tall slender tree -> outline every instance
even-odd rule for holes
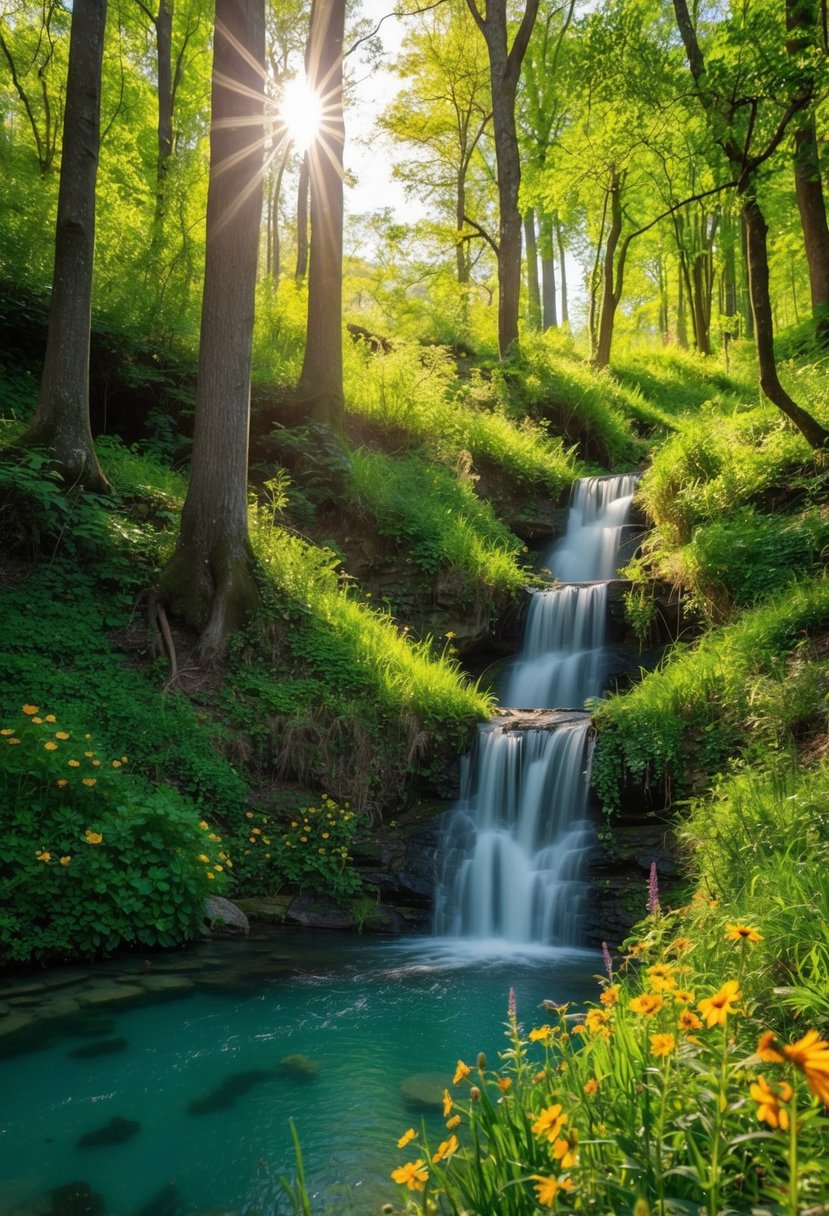
[[[498,268],[498,336],[499,352],[502,359],[517,345],[520,295],[522,218],[519,206],[521,171],[516,124],[516,97],[522,64],[539,8],[539,0],[525,0],[519,27],[510,47],[509,40],[506,0],[486,0],[483,13],[475,0],[467,0],[468,7],[486,43],[489,58],[493,132],[495,146],[499,205]]]
[[[200,634],[199,654],[207,660],[223,654],[229,637],[257,602],[247,518],[247,478],[251,355],[255,289],[262,195],[265,28],[264,0],[216,0],[210,147],[210,177],[207,208],[207,243],[191,474],[177,546],[161,578],[158,599]]]
[[[46,351],[36,414],[20,443],[49,449],[67,482],[103,491],[108,486],[96,456],[90,425],[89,406],[89,362],[95,227],[95,196],[100,140],[101,73],[106,15],[106,0],[75,0],[72,12],[52,290]]]
[[[319,95],[321,112],[320,130],[308,150],[310,197],[311,242],[308,275],[308,309],[305,352],[298,390],[307,403],[312,416],[340,433],[344,425],[342,329],[343,189],[344,122],[343,117],[343,51],[345,0],[313,0],[306,72],[310,88]]]

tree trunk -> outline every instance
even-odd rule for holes
[[[216,0],[205,274],[191,472],[176,550],[161,577],[159,598],[200,635],[200,655],[207,660],[223,655],[229,637],[257,602],[247,521],[247,478],[251,353],[258,246],[262,201],[263,70],[265,50],[264,0]]]
[[[695,335],[697,351],[705,357],[711,354],[709,332],[710,304],[706,293],[708,253],[699,251],[694,254],[691,269],[691,280]]]
[[[565,252],[561,225],[556,217],[555,223],[559,253],[561,296],[561,325],[569,325],[568,295]]]
[[[614,171],[611,179],[610,192],[611,223],[607,238],[603,262],[603,289],[595,352],[592,361],[595,367],[602,369],[609,365],[616,310],[621,296],[624,250],[620,255],[620,264],[616,269],[616,253],[621,236],[623,219],[621,201],[622,176]]]
[[[75,0],[72,16],[64,121],[63,147],[57,215],[53,279],[46,352],[36,413],[21,441],[22,446],[40,446],[51,450],[66,482],[98,490],[109,488],[96,456],[89,419],[89,359],[95,228],[95,195],[100,136],[101,73],[106,12],[106,0]]]
[[[542,307],[543,327],[544,331],[557,326],[555,250],[553,244],[553,219],[548,214],[542,213],[540,224],[540,242],[542,285]]]
[[[745,193],[741,203],[746,232],[750,291],[756,339],[761,388],[766,397],[784,413],[802,433],[810,445],[815,449],[824,447],[829,439],[829,432],[792,400],[781,384],[778,375],[774,351],[774,326],[769,291],[769,274],[766,238],[767,226],[756,197]]]
[[[685,292],[685,280],[681,257],[678,264],[677,285],[678,292],[677,301],[677,345],[685,351],[688,347],[688,340]]]
[[[173,113],[174,103],[172,61],[172,32],[174,0],[159,0],[158,11],[154,22],[156,33],[158,112],[157,143],[157,169],[155,223],[158,228],[163,220],[166,204],[166,183],[173,152]]]
[[[722,284],[722,311],[726,317],[731,318],[735,316],[738,310],[738,296],[736,270],[735,245],[735,235],[731,201],[730,200],[723,213],[721,228],[721,239],[720,243],[723,257]]]
[[[313,416],[341,435],[344,425],[342,330],[343,183],[343,158],[344,136],[342,76],[345,0],[314,0],[312,15],[307,73],[310,86],[321,94],[323,119],[317,136],[308,153],[311,206],[311,237],[306,342],[299,392],[308,402]]]
[[[496,154],[499,208],[498,273],[499,287],[498,310],[498,340],[500,358],[505,358],[518,343],[519,331],[518,325],[520,296],[522,228],[518,202],[521,173],[515,119],[515,89],[502,77],[498,81],[493,65],[493,130]]]
[[[796,194],[803,232],[810,284],[812,310],[818,338],[824,344],[829,343],[829,236],[820,170],[814,113],[795,131],[795,154],[794,163]]]
[[[296,231],[297,253],[295,276],[297,283],[302,282],[306,277],[308,265],[308,211],[309,189],[309,156],[307,151],[301,161],[297,193]]]
[[[668,287],[667,276],[661,254],[657,259],[657,268],[659,295],[659,327],[662,344],[667,345],[669,337],[668,302]]]
[[[750,339],[754,339],[755,334],[754,327],[754,316],[752,308],[750,283],[748,241],[744,212],[741,210],[741,267],[743,280],[741,294],[742,313],[745,329],[745,336]]]
[[[535,227],[535,213],[531,207],[524,216],[524,227],[526,246],[527,278],[528,292],[528,326],[535,331],[539,331],[542,326],[541,294],[540,290],[538,268],[538,252]]]

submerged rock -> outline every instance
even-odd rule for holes
[[[344,908],[326,897],[303,893],[292,900],[285,918],[290,922],[316,928],[345,929],[353,928],[355,922],[353,912],[348,908]]]
[[[123,1037],[119,1037],[111,1039],[97,1041],[72,1049],[66,1053],[69,1058],[88,1059],[116,1053],[126,1049],[128,1045],[127,1039]]]
[[[279,1063],[280,1071],[295,1078],[309,1080],[315,1078],[320,1070],[320,1064],[303,1053],[297,1053],[284,1056]]]
[[[102,1038],[111,1034],[116,1028],[118,1022],[113,1018],[95,1014],[73,1022],[66,1032],[74,1037],[91,1038]]]
[[[113,1116],[107,1123],[98,1129],[85,1134],[77,1142],[77,1148],[108,1147],[123,1143],[135,1136],[140,1131],[140,1122],[133,1120],[129,1120],[119,1116]]]
[[[182,1200],[176,1183],[170,1182],[165,1185],[149,1199],[147,1203],[142,1206],[135,1216],[178,1216],[182,1211]]]
[[[405,1104],[414,1111],[433,1111],[442,1109],[444,1090],[448,1088],[451,1082],[451,1077],[447,1074],[437,1072],[416,1073],[404,1079],[401,1085],[401,1096]]]
[[[48,1216],[103,1216],[105,1209],[103,1196],[93,1191],[87,1182],[72,1182],[54,1189],[48,1193],[51,1204]]]
[[[275,1079],[275,1074],[272,1070],[255,1069],[233,1074],[225,1079],[221,1084],[207,1094],[188,1103],[186,1109],[187,1113],[193,1115],[202,1115],[228,1109],[234,1105],[237,1100],[255,1086],[265,1081]]]
[[[250,926],[248,919],[244,911],[233,902],[223,897],[217,896],[210,896],[205,900],[204,911],[205,918],[212,932],[220,931],[249,934]]]
[[[144,990],[135,984],[115,981],[111,983],[106,983],[91,989],[79,992],[77,998],[82,1006],[96,1006],[133,1001],[144,995]]]

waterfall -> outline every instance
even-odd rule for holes
[[[439,935],[501,939],[515,944],[577,945],[587,892],[582,868],[595,839],[587,814],[590,749],[588,713],[579,711],[587,698],[601,695],[605,673],[605,628],[607,613],[607,582],[616,574],[619,550],[636,483],[634,475],[581,479],[574,487],[564,537],[547,558],[547,566],[562,583],[532,595],[523,649],[506,686],[505,704],[525,710],[561,709],[549,726],[515,729],[511,722],[482,726],[465,765],[461,799],[451,814],[441,843],[434,924]]]

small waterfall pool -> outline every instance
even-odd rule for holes
[[[407,1103],[400,1086],[414,1074],[438,1074],[419,1083],[438,1096],[460,1057],[472,1063],[481,1049],[494,1061],[507,1044],[501,1033],[510,985],[516,988],[519,1018],[528,1028],[545,1020],[540,1001],[578,999],[595,993],[596,955],[577,951],[541,949],[477,953],[474,943],[429,939],[364,939],[345,934],[276,929],[258,938],[198,945],[173,955],[154,955],[148,972],[141,956],[108,962],[95,969],[72,968],[31,975],[30,983],[50,985],[28,999],[71,1011],[33,1031],[38,1047],[0,1056],[0,1216],[47,1214],[37,1198],[69,1183],[84,1183],[100,1200],[99,1206],[65,1210],[92,1216],[276,1216],[285,1211],[277,1178],[294,1170],[288,1120],[292,1118],[300,1135],[310,1190],[317,1196],[315,1210],[366,1216],[397,1195],[388,1173],[401,1162],[395,1139],[424,1118],[436,1134],[444,1128],[441,1113]],[[78,1140],[105,1127],[114,1117],[139,1125],[129,1139],[107,1146],[79,1147]],[[4,1020],[34,1013],[22,994]],[[22,977],[4,983],[4,999],[27,983]]]

